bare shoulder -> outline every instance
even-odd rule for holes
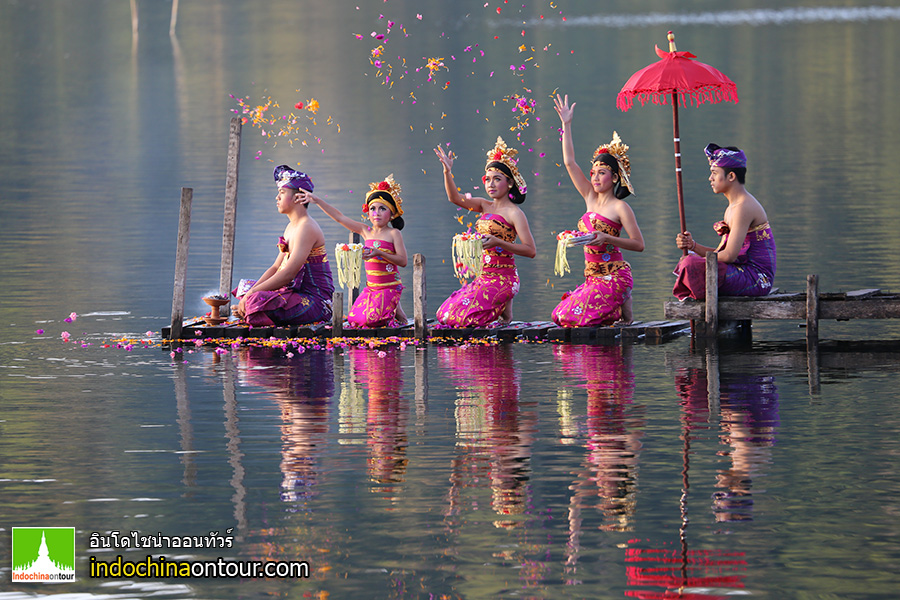
[[[766,211],[762,205],[753,195],[748,192],[740,203],[735,208],[740,215],[749,220],[750,227],[754,227],[765,223],[768,219]]]
[[[507,212],[505,216],[509,221],[515,225],[517,225],[520,223],[527,224],[527,217],[524,211],[517,205],[513,205],[511,210]]]
[[[403,239],[402,232],[397,229],[391,228],[390,233],[391,239],[395,246],[399,244],[404,244]]]
[[[307,217],[297,222],[290,237],[298,242],[308,244],[311,246],[316,246],[324,244],[324,235],[317,221],[311,217]]]
[[[518,235],[521,235],[525,232],[530,232],[530,226],[525,212],[517,206],[513,206],[514,209],[506,215],[503,216],[512,224]]]
[[[627,217],[633,216],[633,212],[632,208],[628,202],[622,199],[616,199],[615,209],[620,221],[624,218],[629,218]]]

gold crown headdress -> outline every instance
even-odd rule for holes
[[[494,162],[500,162],[508,168],[517,187],[522,194],[527,194],[527,187],[524,180],[517,167],[517,160],[514,158],[518,153],[517,149],[509,148],[499,135],[497,141],[493,149],[487,152],[487,164]]]
[[[401,192],[401,186],[393,178],[393,174],[389,174],[383,181],[375,182],[369,184],[370,190],[367,194],[365,202],[363,206],[363,213],[367,212],[370,201],[379,199],[390,208],[393,214],[392,219],[403,215]],[[386,201],[385,195],[389,195],[393,205]],[[383,195],[378,193],[383,191]]]
[[[630,160],[627,154],[629,146],[623,143],[616,131],[614,131],[612,140],[608,143],[598,147],[593,154],[592,158],[592,162],[596,162],[601,154],[608,153],[617,161],[619,168],[619,175],[623,182],[631,193],[634,194],[634,189],[630,181]]]

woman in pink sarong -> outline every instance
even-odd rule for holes
[[[525,199],[526,185],[517,168],[516,150],[508,147],[499,136],[495,147],[487,153],[488,159],[483,180],[489,199],[473,197],[469,194],[461,195],[454,181],[451,169],[455,157],[452,152],[446,153],[440,146],[434,150],[443,166],[445,189],[449,200],[456,205],[482,214],[476,224],[476,232],[483,234],[482,273],[472,281],[453,293],[437,310],[437,319],[441,324],[453,327],[484,327],[496,321],[509,322],[512,317],[512,300],[519,290],[519,280],[515,265],[514,255],[534,258],[536,249],[527,219],[519,206]]]
[[[610,144],[602,145],[594,152],[589,180],[575,162],[573,137],[571,127],[575,103],[569,106],[567,95],[564,99],[557,95],[554,104],[562,122],[562,144],[564,161],[572,182],[584,199],[587,211],[578,223],[578,230],[584,234],[594,234],[585,243],[585,282],[572,292],[566,294],[551,315],[553,321],[563,327],[588,327],[632,322],[631,295],[633,284],[630,265],[623,259],[622,249],[643,252],[644,244],[641,232],[631,208],[623,199],[634,192],[630,180],[630,162],[627,154],[628,146],[622,143],[616,132]],[[628,237],[620,237],[623,228]]]
[[[717,252],[718,282],[718,294],[722,296],[760,296],[769,294],[772,288],[776,269],[777,253],[773,235],[764,207],[745,189],[746,155],[737,147],[721,147],[715,144],[708,144],[705,151],[710,167],[709,182],[714,193],[723,194],[728,201],[723,220],[713,226],[722,239],[715,248],[699,245],[688,231],[676,235],[676,246],[690,252],[681,258],[674,272],[677,278],[672,294],[682,301],[687,298],[704,299],[706,295],[705,279],[706,255],[710,252]]]
[[[312,193],[307,194],[310,201],[316,204],[334,220],[349,230],[362,236],[364,243],[363,256],[365,260],[366,286],[351,308],[347,318],[349,325],[356,328],[390,327],[407,325],[408,320],[400,304],[401,293],[403,289],[398,269],[407,265],[407,253],[401,232],[404,224],[400,184],[393,179],[392,173],[382,181],[371,184],[362,207],[363,212],[370,222],[370,226],[349,218],[336,208]]]
[[[275,169],[274,176],[279,191],[276,200],[277,209],[290,220],[278,244],[279,253],[274,263],[246,292],[235,290],[234,295],[240,294],[240,301],[234,312],[243,322],[253,326],[278,326],[313,323],[330,319],[332,315],[331,303],[334,290],[322,231],[317,223],[307,212],[304,194],[313,191],[313,183],[306,174],[282,165]]]

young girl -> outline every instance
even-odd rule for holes
[[[483,178],[484,186],[489,198],[476,198],[468,194],[461,196],[457,188],[451,170],[455,155],[437,147],[435,152],[443,166],[444,184],[449,201],[463,208],[483,213],[476,224],[476,232],[483,234],[482,274],[452,294],[438,309],[437,318],[440,323],[455,327],[483,327],[499,319],[505,323],[511,320],[511,302],[520,287],[513,254],[533,258],[537,252],[525,213],[517,206],[525,200],[526,188],[524,180],[517,169],[515,157],[517,150],[509,148],[499,136],[495,147],[487,153],[488,159]],[[514,243],[518,236],[520,243]]]
[[[360,234],[364,240],[363,256],[365,260],[367,285],[351,308],[347,320],[351,327],[382,327],[407,324],[408,319],[399,303],[403,288],[399,275],[399,267],[405,267],[408,261],[406,248],[400,231],[404,225],[400,185],[390,175],[379,183],[371,183],[362,208],[370,222],[371,227],[351,219],[310,191],[304,195],[306,200],[315,203],[334,220],[352,232]]]
[[[593,234],[593,238],[585,247],[585,282],[564,298],[552,313],[552,320],[562,327],[580,327],[608,325],[618,322],[624,324],[632,323],[631,292],[633,285],[630,265],[623,260],[622,249],[640,252],[644,250],[644,242],[632,209],[624,200],[633,190],[630,180],[630,162],[627,155],[628,146],[623,144],[615,132],[612,142],[601,146],[594,152],[589,180],[575,162],[572,129],[575,102],[569,107],[567,95],[564,99],[557,95],[554,103],[562,123],[562,148],[565,165],[574,185],[585,201],[586,211],[577,225],[580,232]],[[628,237],[619,237],[623,228]]]
[[[274,176],[278,191],[276,202],[278,211],[288,217],[290,221],[278,243],[279,253],[275,261],[241,298],[234,312],[244,322],[254,326],[306,324],[330,319],[332,314],[331,303],[334,289],[322,231],[314,219],[308,215],[303,194],[314,189],[313,183],[306,174],[282,165],[275,169]]]

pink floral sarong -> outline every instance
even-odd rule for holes
[[[366,278],[367,284],[365,288],[354,303],[348,315],[347,320],[351,327],[364,328],[384,327],[396,324],[394,317],[396,309],[399,303],[403,288],[399,275],[399,268],[385,259],[378,257],[373,257],[365,261]],[[395,249],[392,242],[370,239],[365,241],[365,246],[379,249],[388,254],[395,254]]]
[[[482,273],[471,282],[451,294],[437,310],[437,319],[441,324],[453,327],[484,327],[498,319],[507,303],[519,292],[519,282],[513,255],[496,247],[483,250],[482,258]],[[477,232],[492,235],[507,242],[513,242],[517,236],[515,228],[500,215],[486,213],[479,218],[475,227]]]
[[[585,261],[585,282],[573,291],[564,295],[562,300],[553,311],[551,317],[554,322],[563,327],[585,327],[609,325],[621,319],[623,303],[630,294],[633,284],[630,265],[624,261],[621,249],[609,244],[599,246],[588,245],[584,247]],[[594,212],[584,213],[578,224],[579,231],[586,233],[598,231],[618,238],[622,226]]]

